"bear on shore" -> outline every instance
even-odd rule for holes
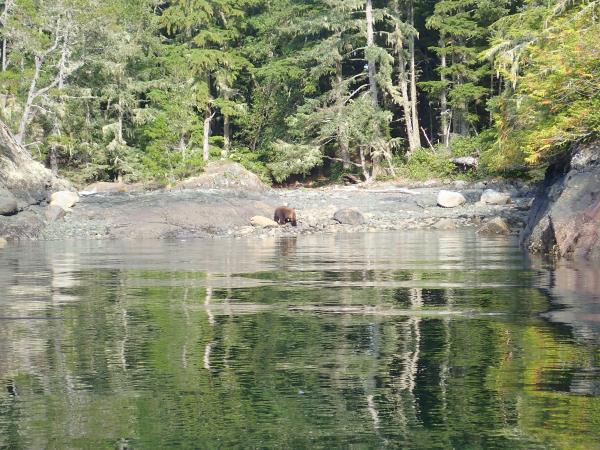
[[[274,220],[280,225],[284,225],[287,223],[291,223],[291,225],[295,227],[297,224],[296,217],[296,213],[294,209],[285,206],[281,206],[275,209],[274,216]]]

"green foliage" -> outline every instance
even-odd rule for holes
[[[515,79],[514,92],[507,92],[492,104],[498,133],[497,151],[491,158],[493,167],[504,168],[526,164],[536,165],[550,161],[558,154],[569,149],[573,143],[596,138],[600,131],[600,59],[597,54],[600,43],[600,25],[593,19],[594,9],[599,5],[576,4],[566,9],[561,16],[554,16],[555,9],[547,11],[547,25],[538,32],[538,36],[530,40],[526,49],[520,54],[519,77]],[[506,22],[505,26],[517,26]]]
[[[469,137],[455,137],[450,143],[450,148],[452,157],[456,157],[471,156],[475,157],[479,156],[483,153],[487,152],[492,148],[497,137],[493,130],[487,130],[477,135]]]
[[[201,152],[207,141],[210,158],[232,157],[267,180],[308,173],[324,156],[345,162],[345,167],[360,167],[364,176],[392,160],[402,161],[426,134],[435,148],[444,137],[452,135],[451,155],[481,153],[480,171],[500,172],[542,165],[577,142],[597,138],[600,127],[600,78],[596,50],[599,46],[598,2],[554,1],[435,0],[428,2],[390,0],[373,2],[375,43],[366,45],[366,0],[175,0],[164,2],[153,0],[57,0],[49,3],[30,0],[0,1],[0,57],[0,117],[33,154],[45,162],[58,161],[59,169],[79,182],[116,179],[172,181],[202,171]],[[445,150],[423,151],[402,163],[403,170],[425,177],[427,163],[434,176],[445,176],[447,169],[438,158]],[[378,104],[373,104],[368,67],[379,93]],[[404,113],[414,100],[418,107],[414,117]],[[406,86],[418,78],[417,94]],[[417,72],[410,73],[413,55]]]
[[[259,153],[250,151],[250,149],[242,147],[237,147],[227,156],[231,160],[239,163],[247,169],[256,174],[265,184],[271,184],[272,181],[271,174],[266,164],[262,159],[262,157]]]
[[[290,176],[294,174],[308,174],[310,170],[322,163],[322,157],[320,149],[314,146],[298,144],[292,144],[282,141],[278,141],[273,144],[273,151],[271,160],[267,165],[275,181],[282,182]]]
[[[398,161],[397,170],[399,177],[420,181],[435,178],[448,178],[453,174],[454,166],[450,160],[452,154],[447,150],[442,147],[435,150],[427,148],[421,148],[415,151],[407,161],[404,157]]]

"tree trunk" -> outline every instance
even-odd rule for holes
[[[447,94],[447,88],[444,86],[440,93],[440,107],[441,111],[440,118],[440,125],[441,129],[440,133],[443,145],[447,148],[449,146],[450,124],[450,113],[448,109]],[[443,34],[440,38],[440,48],[442,49],[441,58],[441,72],[440,79],[444,85],[447,81],[445,70],[447,69],[447,56],[445,52],[445,37]]]
[[[2,72],[5,72],[7,68],[7,42],[5,38],[4,38],[2,42],[2,64],[1,62],[2,68]]]
[[[347,125],[343,118],[343,113],[344,99],[342,93],[343,76],[342,69],[342,61],[336,61],[336,91],[338,106],[338,124],[337,135],[339,151],[339,156],[342,161],[343,167],[345,170],[349,169],[351,165],[348,139],[347,132]]]
[[[370,91],[371,92],[372,104],[375,109],[379,109],[378,94],[378,89],[376,79],[376,66],[375,61],[371,58],[367,58],[368,68],[368,75]],[[367,51],[374,47],[374,21],[372,9],[372,0],[367,0],[365,10],[366,14],[367,36]],[[371,174],[366,181],[369,182],[377,177],[380,171],[380,157],[371,154],[371,159],[372,167]],[[380,130],[378,124],[374,123],[374,138],[378,139],[380,135]],[[361,159],[365,157],[361,152]],[[363,172],[364,170],[364,163],[363,165]]]
[[[53,141],[50,150],[49,160],[50,166],[51,171],[54,176],[58,176],[58,144],[55,139]],[[52,136],[56,137],[60,136],[60,130],[57,118],[55,116],[54,127],[53,125]]]
[[[52,83],[36,91],[37,82],[39,81],[40,74],[42,66],[47,56],[53,52],[59,46],[59,35],[57,30],[53,45],[41,54],[35,56],[35,64],[34,75],[31,81],[26,102],[18,129],[18,132],[15,138],[19,144],[22,144],[25,134],[26,129],[33,104],[33,102],[37,97],[46,93],[53,87],[63,82],[66,75],[63,71],[59,70],[59,73]],[[63,56],[66,56],[66,43],[63,49]],[[64,59],[61,55],[61,61]]]
[[[229,155],[231,148],[231,133],[230,120],[229,116],[225,115],[223,117],[223,124],[224,130],[223,134],[224,138],[224,155],[222,156],[226,157]]]
[[[213,116],[214,118],[214,113],[208,115],[208,113],[204,120],[203,139],[203,157],[204,161],[208,161],[210,156],[209,151],[209,142],[211,123]]]
[[[376,74],[376,65],[372,58],[367,58],[369,83],[373,106],[377,108],[378,106],[378,89],[375,78]],[[366,3],[367,41],[367,51],[374,47],[374,22],[372,10],[372,0],[367,0]]]
[[[403,114],[405,122],[406,133],[409,145],[409,154],[413,152],[417,148],[412,137],[414,136],[412,119],[411,104],[408,92],[408,85],[406,69],[406,61],[402,51],[404,51],[401,47],[398,58],[399,76],[399,81],[402,98],[402,102]]]
[[[414,37],[409,37],[407,41],[410,61],[410,68],[407,67],[409,63],[405,54],[404,45],[404,33],[400,32],[401,40],[396,43],[397,60],[398,74],[398,83],[401,95],[400,102],[402,109],[409,149],[408,150],[408,156],[420,147],[419,123],[416,108],[416,83],[415,64]],[[402,15],[400,8],[400,4],[397,0],[394,4],[394,13],[399,19]],[[406,14],[410,20],[413,20],[409,9]],[[409,95],[409,78],[410,80],[410,89],[411,93]]]
[[[9,13],[14,4],[12,0],[5,0],[4,3],[4,9],[0,15],[0,26],[5,29],[7,22]],[[2,40],[2,60],[1,62],[2,72],[6,71],[8,65],[7,52],[7,41],[5,37]]]
[[[338,138],[340,154],[340,158],[342,159],[343,169],[348,170],[351,166],[350,153],[349,148],[349,144],[347,136],[347,132],[346,130],[347,126],[345,123],[338,126]]]
[[[361,146],[359,149],[360,160],[361,162],[361,166],[365,180],[368,183],[372,181],[372,178],[370,173],[366,164],[366,160],[363,147]]]
[[[410,69],[410,86],[411,96],[410,100],[411,104],[412,122],[412,132],[413,136],[412,138],[414,149],[421,147],[420,132],[420,127],[417,106],[417,79],[416,74],[415,51],[415,38],[412,34],[409,39]],[[409,7],[409,21],[412,26],[414,26],[414,6],[411,0]]]
[[[125,142],[123,136],[123,124],[124,116],[122,100],[121,96],[119,96],[118,105],[118,118],[117,129],[116,138],[118,143],[121,144],[125,144]]]
[[[185,161],[186,159],[186,155],[187,145],[185,139],[185,133],[183,133],[180,137],[180,139],[178,145],[178,149],[180,152],[182,156],[182,161]]]
[[[15,136],[16,141],[20,144],[22,144],[25,134],[26,128],[35,96],[37,82],[38,82],[43,61],[42,57],[36,56],[35,59],[35,64],[34,75],[31,82],[29,87],[28,94],[23,112],[19,125],[17,134]]]

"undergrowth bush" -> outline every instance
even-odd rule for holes
[[[253,152],[249,149],[245,147],[241,147],[234,149],[227,158],[240,164],[244,167],[258,176],[266,184],[270,185],[272,181],[269,170],[262,159],[260,154],[256,152]]]
[[[402,158],[397,167],[397,175],[401,177],[416,180],[424,180],[434,178],[444,178],[449,176],[452,172],[454,166],[450,161],[450,153],[447,149],[441,148],[434,150],[427,148],[418,148],[408,159]]]

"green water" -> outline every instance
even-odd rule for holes
[[[41,243],[6,247],[0,254],[0,448],[208,448],[600,448],[600,269],[592,266],[559,266],[528,260],[511,239],[479,237],[471,233],[412,232],[307,236],[286,239]]]

